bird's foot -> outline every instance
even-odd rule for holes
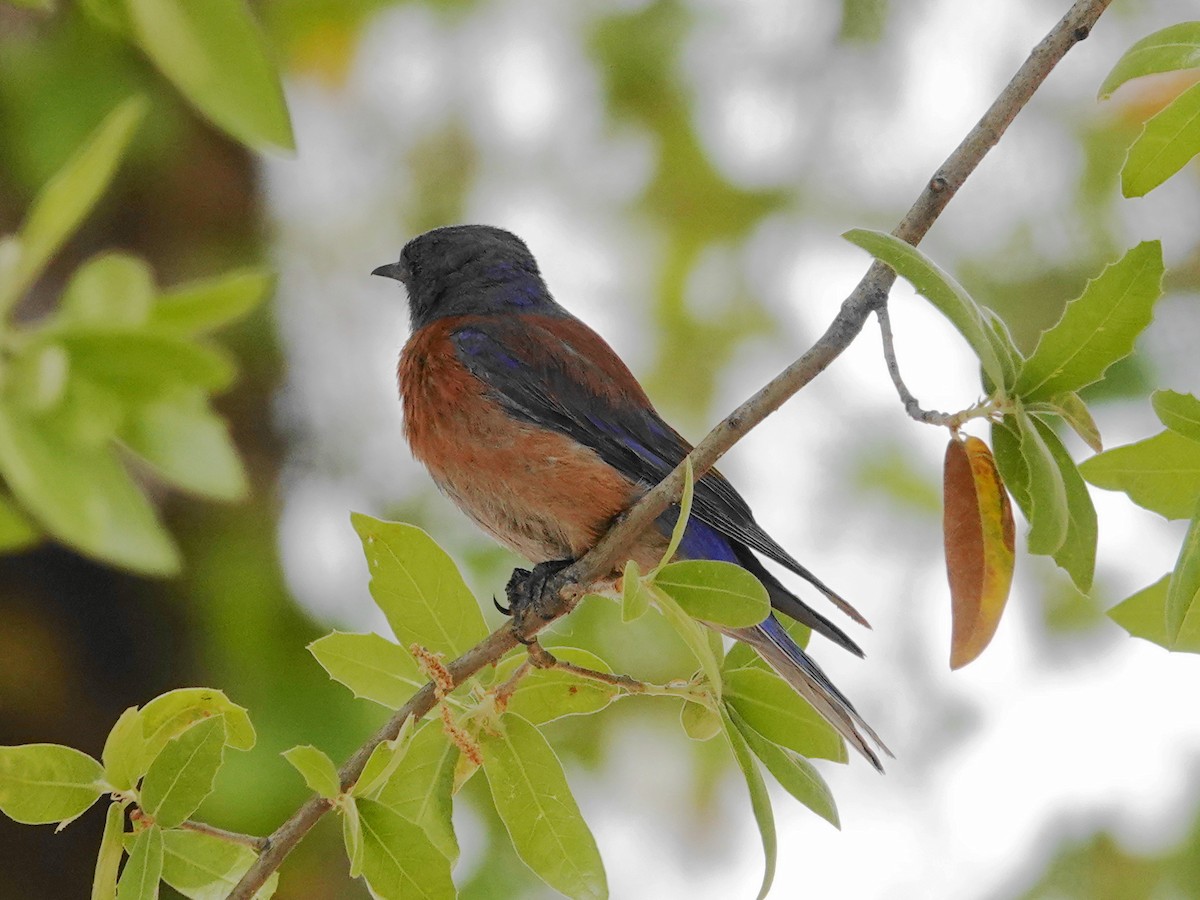
[[[558,602],[558,592],[562,586],[555,583],[555,577],[573,563],[574,559],[563,559],[539,563],[531,570],[515,568],[505,588],[508,605],[507,609],[496,603],[497,609],[513,618],[513,626],[519,636],[524,636],[530,618],[535,617],[543,622],[553,619]]]

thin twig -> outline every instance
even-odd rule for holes
[[[186,820],[178,826],[182,829],[208,835],[226,842],[248,847],[258,853],[265,851],[269,846],[270,842],[269,838],[229,831],[206,823],[192,820]]]
[[[895,350],[889,315],[886,304],[876,309],[876,314],[880,327],[885,361],[890,376],[908,415],[915,420],[922,423],[940,426],[957,427],[959,414],[950,414],[933,410],[924,410],[917,399],[908,389],[901,376]]]
[[[534,666],[540,669],[556,669],[568,672],[579,677],[597,681],[611,685],[632,693],[643,693],[648,691],[648,684],[623,674],[607,673],[587,668],[556,657],[536,642],[529,646],[529,656]]]
[[[1076,0],[1068,12],[1038,45],[977,124],[932,177],[892,234],[914,245],[921,240],[953,196],[1064,55],[1086,36],[1112,0]],[[828,328],[814,346],[713,429],[689,456],[697,478],[708,470],[730,447],[815,377],[854,341],[871,311],[884,305],[896,273],[876,261],[846,300]],[[557,603],[544,611],[549,618],[528,617],[520,631],[505,625],[446,667],[455,686],[502,656],[572,608],[590,584],[609,575],[622,560],[629,547],[681,493],[685,467],[681,464],[632,508],[586,555],[551,580],[551,587],[557,591]],[[270,844],[229,895],[229,900],[249,900],[293,848],[331,806],[329,801],[314,795],[270,836]],[[435,703],[433,687],[427,683],[339,769],[343,791],[354,785],[376,744],[394,738],[407,717],[422,717]]]

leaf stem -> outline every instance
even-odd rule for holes
[[[269,838],[230,831],[202,822],[191,820],[186,820],[180,824],[178,828],[207,835],[223,841],[248,847],[258,853],[264,852],[270,845]]]

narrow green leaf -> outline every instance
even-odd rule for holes
[[[768,739],[789,748],[806,757],[826,758],[839,762],[848,761],[846,748],[840,736],[814,709],[774,672],[755,667],[725,671],[724,700],[752,727]]]
[[[25,824],[45,824],[70,821],[88,809],[106,789],[101,764],[88,755],[69,747],[53,744],[30,744],[26,745],[0,747],[0,811],[15,821]]]
[[[1168,390],[1158,390],[1153,393],[1151,399],[1153,407],[1163,425],[1172,431],[1200,443],[1200,402],[1193,394],[1184,394]]]
[[[162,830],[156,826],[152,826],[138,833],[134,841],[118,884],[117,900],[157,900],[158,896],[164,856]]]
[[[247,847],[194,831],[168,830],[163,833],[164,850],[162,880],[190,900],[224,900],[256,859],[254,852]],[[275,891],[278,881],[278,872],[274,872],[254,896],[254,900],[267,900]]]
[[[506,714],[500,718],[500,735],[483,734],[480,741],[484,769],[497,812],[504,823],[518,855],[529,868],[553,888],[571,898],[606,898],[608,891],[603,865],[593,837],[582,817],[568,786],[559,761],[544,737],[536,727],[517,716]]]
[[[764,876],[757,900],[763,900],[768,894],[774,878],[777,859],[777,840],[774,818],[767,789],[746,741],[730,716],[722,707],[722,724],[735,759],[746,780],[754,816],[759,829],[763,845],[765,862]]]
[[[338,808],[342,817],[343,835],[343,842],[346,850],[349,866],[349,874],[351,878],[356,878],[362,875],[363,870],[364,852],[362,827],[358,804],[358,798],[352,795],[345,798]]]
[[[126,709],[117,720],[106,739],[102,754],[102,759],[106,779],[110,785],[118,790],[129,790],[145,772],[140,768],[143,758],[144,738],[140,714],[136,705]]]
[[[664,591],[655,584],[645,587],[651,591],[658,609],[684,641],[696,658],[713,691],[719,696],[721,689],[721,661],[714,652],[708,638],[708,629],[689,616],[669,594]]]
[[[1085,482],[1070,455],[1052,429],[1040,420],[1032,418],[1059,471],[1065,491],[1068,517],[1067,531],[1063,543],[1053,555],[1055,562],[1068,573],[1079,590],[1085,593],[1090,590],[1094,575],[1098,530],[1097,516]]]
[[[1028,517],[1030,527],[1027,537],[1027,546],[1030,553],[1042,555],[1055,555],[1066,540],[1070,516],[1066,488],[1061,471],[1044,438],[1031,417],[1019,408],[1013,418],[1020,431],[1020,453],[1029,477],[1028,499],[1031,506]]]
[[[219,715],[224,715],[226,745],[238,750],[249,750],[255,745],[256,735],[245,708],[233,703],[222,691],[209,688],[181,688],[162,694],[147,703],[140,712],[145,743],[142,758],[142,771],[146,771],[168,741],[182,733],[194,723]]]
[[[0,404],[0,472],[16,496],[50,533],[84,553],[104,561],[149,574],[164,575],[176,572],[180,565],[178,551],[157,518],[157,514],[109,449],[72,445],[55,422]]]
[[[248,268],[231,272],[212,278],[182,284],[165,291],[151,308],[149,315],[149,326],[159,332],[182,335],[193,335],[210,332],[241,319],[256,307],[273,291],[275,282],[274,275],[264,269]]]
[[[1102,439],[1097,426],[1087,407],[1077,393],[1067,392],[1057,395],[1044,402],[1036,402],[1025,407],[1029,413],[1043,413],[1057,416],[1063,419],[1089,448],[1098,453],[1103,451]]]
[[[1020,509],[1027,522],[1031,520],[1032,504],[1030,494],[1029,471],[1020,450],[1020,426],[1012,415],[1006,415],[1001,421],[992,423],[991,434],[991,443],[995,460],[1005,486]]]
[[[458,858],[459,849],[452,822],[454,776],[459,753],[457,746],[448,740],[439,722],[433,721],[425,724],[415,732],[398,765],[373,798],[423,829],[430,840],[452,863]]]
[[[453,560],[426,532],[412,525],[382,521],[359,513],[353,513],[350,520],[362,541],[371,575],[370,588],[372,596],[385,614],[401,646],[406,648],[412,643],[454,659],[483,639],[488,632],[480,609]]]
[[[154,63],[205,116],[240,142],[254,149],[275,148],[290,150],[296,147],[279,76],[260,30],[245,3],[238,0],[206,0],[202,4],[182,0],[126,0],[137,41]]]
[[[362,873],[375,896],[389,900],[406,900],[411,897],[452,900],[457,894],[451,875],[451,861],[436,848],[422,829],[383,804],[364,798],[356,799],[361,821],[363,850]]]
[[[19,294],[34,280],[61,245],[78,227],[108,186],[129,141],[145,113],[147,105],[142,97],[128,99],[111,112],[35,198],[20,232],[20,254],[13,275],[0,290],[0,316],[7,312]]]
[[[1169,574],[1164,576],[1156,582],[1131,596],[1108,611],[1107,615],[1133,636],[1147,640],[1170,650],[1171,641],[1167,634],[1166,602],[1170,578]]]
[[[655,579],[656,586],[667,593],[693,618],[734,628],[751,626],[761,623],[770,612],[770,602],[766,589],[756,577],[743,567],[728,562],[704,560],[687,560],[670,563],[663,567]]]
[[[161,828],[174,828],[191,816],[212,790],[216,776],[223,762],[226,735],[224,717],[213,717],[196,723],[166,744],[151,765],[143,781],[141,793],[141,805]]]
[[[985,319],[980,307],[959,283],[936,265],[917,248],[887,233],[863,229],[854,229],[843,234],[844,238],[888,265],[912,285],[917,292],[931,302],[955,327],[978,355],[985,374],[992,384],[1007,387],[1011,384],[1011,376],[996,346],[997,334]]]
[[[1166,633],[1173,649],[1200,651],[1200,646],[1181,646],[1186,636],[1200,635],[1200,503],[1198,503],[1188,530],[1186,534],[1173,572],[1170,579],[1166,601]]]
[[[1109,366],[1132,352],[1136,338],[1151,320],[1154,303],[1160,295],[1164,268],[1160,241],[1147,241],[1130,250],[1122,259],[1106,267],[1101,274],[1089,282],[1080,296],[1067,304],[1059,321],[1042,334],[1035,349],[1022,368],[1014,390],[1025,402],[1047,399],[1061,393],[1077,390],[1100,379]]]
[[[840,829],[840,820],[832,793],[815,767],[807,760],[764,738],[747,723],[734,709],[730,708],[729,715],[750,748],[783,787],[796,799],[835,827]]]
[[[694,494],[694,473],[690,457],[684,458],[684,479],[679,506],[679,512],[666,549],[659,563],[649,574],[651,578],[656,578],[658,574],[674,557],[684,537],[690,517]]]
[[[1099,99],[1108,98],[1119,86],[1132,79],[1147,75],[1200,66],[1200,21],[1179,23],[1153,33],[1133,44],[1118,61],[1103,81],[1099,91]]]
[[[91,900],[114,900],[116,894],[119,868],[123,853],[124,808],[118,803],[110,803],[107,809],[101,844],[98,852],[91,893]]]
[[[402,761],[415,728],[416,720],[409,715],[402,724],[395,739],[378,743],[373,750],[359,778],[350,791],[353,795],[376,799],[379,791]]]
[[[1082,463],[1079,467],[1084,479],[1101,489],[1125,491],[1134,503],[1170,519],[1190,518],[1200,490],[1200,444],[1171,431],[1165,431],[1153,437],[1131,444],[1111,449]]]
[[[71,384],[71,369],[69,355],[60,343],[26,343],[17,348],[7,356],[2,388],[4,399],[22,410],[34,413],[43,413],[54,409],[64,402]]]
[[[311,745],[300,745],[283,752],[283,756],[301,775],[310,789],[321,796],[331,800],[336,799],[341,792],[340,780],[335,765],[325,753]]]
[[[636,561],[630,559],[626,563],[622,578],[622,622],[627,624],[641,617],[650,608],[650,598],[648,592],[643,589],[641,578],[640,569]]]
[[[535,669],[523,678],[508,704],[507,710],[537,725],[565,716],[593,714],[607,707],[622,691],[614,685],[575,675],[560,669]],[[612,674],[612,669],[608,664],[591,652],[575,648],[555,646],[551,649],[557,658],[591,670]],[[519,656],[512,656],[501,662],[496,668],[496,683],[500,683],[514,672],[524,660]]]
[[[702,703],[692,702],[685,702],[682,706],[680,713],[680,723],[685,733],[690,739],[702,742],[710,740],[722,732],[722,723],[720,715],[715,709]]]
[[[351,690],[356,697],[373,701],[392,709],[399,709],[427,680],[420,672],[416,662],[407,650],[374,633],[358,634],[335,631],[307,645],[308,649],[331,677]]]
[[[153,274],[148,264],[138,257],[120,253],[105,253],[89,259],[74,273],[64,292],[59,311],[50,326],[57,329],[81,324],[113,329],[141,327],[147,321],[156,291]]]
[[[37,544],[42,536],[41,532],[11,498],[0,492],[0,552],[15,552],[29,548]]]
[[[1146,122],[1142,131],[1130,147],[1121,172],[1122,192],[1126,198],[1142,197],[1178,172],[1200,152],[1200,84],[1196,84],[1181,93],[1169,104]]]
[[[206,393],[219,392],[229,387],[236,378],[236,366],[223,351],[187,338],[144,331],[104,331],[91,326],[59,333],[54,337],[67,351],[73,370],[127,401],[147,402],[177,392],[182,385],[200,388]]]

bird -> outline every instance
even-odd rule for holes
[[[438,227],[410,239],[396,261],[376,268],[371,274],[398,280],[406,289],[411,331],[396,366],[404,432],[413,456],[425,466],[438,488],[495,540],[535,564],[534,572],[556,571],[586,553],[627,509],[675,468],[693,447],[659,415],[635,376],[605,340],[553,298],[527,245],[517,235],[493,226],[467,224]],[[758,626],[718,629],[749,645],[879,771],[883,770],[875,748],[892,755],[884,743],[805,650],[792,640],[779,617],[790,617],[860,658],[864,652],[842,629],[803,601],[768,570],[757,553],[798,575],[858,623],[868,625],[863,617],[765,532],[740,494],[715,468],[695,482],[692,507],[675,559],[719,560],[742,566],[756,576],[767,590],[773,612]],[[645,572],[659,562],[681,510],[677,504],[668,508],[627,553]]]

